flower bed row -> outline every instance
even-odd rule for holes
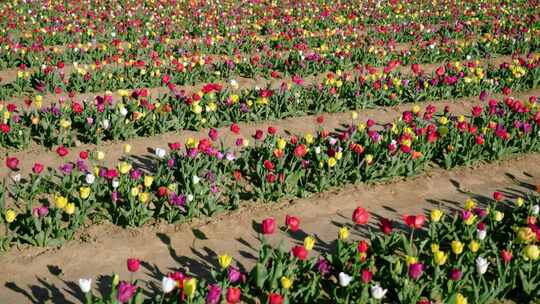
[[[74,42],[88,43],[93,41],[106,42],[115,38],[134,43],[145,37],[151,39],[164,37],[174,39],[188,39],[193,37],[211,41],[223,36],[223,40],[238,41],[253,35],[280,34],[289,37],[306,32],[318,32],[350,27],[357,28],[372,26],[377,34],[390,33],[398,39],[402,37],[413,39],[418,31],[427,28],[431,29],[435,25],[446,28],[448,33],[479,29],[483,23],[489,23],[491,27],[505,28],[520,24],[520,30],[538,26],[535,10],[535,4],[528,1],[516,1],[512,3],[486,3],[482,1],[470,1],[466,3],[440,3],[434,5],[423,3],[391,3],[377,4],[373,2],[336,3],[328,1],[319,2],[311,1],[276,6],[270,3],[241,1],[236,3],[193,3],[188,5],[181,3],[142,8],[141,14],[125,14],[129,10],[138,11],[142,5],[139,1],[132,1],[124,6],[115,7],[113,3],[84,5],[76,1],[69,1],[68,5],[40,5],[33,3],[4,4],[0,8],[4,30],[0,33],[0,38],[23,45],[32,46],[36,44],[49,45],[67,45]]]
[[[398,60],[402,64],[423,63],[481,58],[495,54],[513,54],[517,52],[534,52],[538,50],[540,43],[537,37],[531,37],[518,34],[519,38],[509,37],[494,41],[474,42],[452,45],[443,44],[439,47],[428,46],[402,51],[388,51],[370,45],[357,47],[353,45],[328,47],[322,46],[317,50],[294,50],[283,55],[279,52],[266,55],[236,56],[216,59],[212,56],[183,56],[176,58],[171,54],[160,57],[155,51],[152,57],[136,57],[139,59],[131,59],[122,66],[106,65],[93,69],[79,66],[69,73],[65,73],[62,62],[46,66],[36,72],[18,71],[18,77],[11,82],[0,85],[0,98],[6,99],[15,96],[34,93],[40,94],[48,92],[59,94],[65,92],[82,93],[131,88],[154,87],[162,85],[161,77],[168,74],[172,82],[178,85],[193,84],[202,81],[212,81],[229,78],[236,75],[252,78],[256,77],[275,78],[294,75],[303,76],[331,70],[349,70],[359,64],[383,66]],[[121,58],[116,61],[121,63]]]
[[[152,100],[147,100],[147,90],[137,90],[130,97],[125,90],[120,91],[125,98],[119,103],[113,103],[110,96],[98,97],[93,104],[78,102],[41,108],[41,99],[35,98],[36,108],[19,111],[14,104],[9,104],[1,110],[4,120],[0,127],[0,146],[20,149],[27,147],[32,139],[48,147],[59,145],[72,146],[77,140],[87,143],[99,143],[104,140],[123,140],[137,136],[144,136],[185,129],[196,130],[206,127],[218,127],[241,121],[255,121],[275,119],[326,112],[337,112],[376,106],[389,106],[403,103],[464,97],[478,95],[486,91],[507,93],[513,90],[523,90],[537,87],[540,80],[540,56],[530,56],[495,67],[483,67],[474,62],[469,62],[465,65],[458,63],[441,66],[431,75],[424,73],[419,65],[413,65],[411,75],[393,72],[397,64],[390,65],[382,72],[370,67],[357,70],[354,75],[346,73],[328,74],[326,80],[316,85],[305,86],[301,77],[294,77],[295,85],[289,86],[284,84],[278,89],[250,89],[239,93],[223,90],[222,85],[212,84],[205,85],[201,91],[190,96],[177,91],[169,79],[163,79],[175,93]]]
[[[276,201],[285,196],[300,197],[323,191],[333,186],[413,175],[425,170],[427,164],[433,162],[447,168],[495,160],[514,154],[539,150],[540,113],[534,96],[528,102],[507,98],[501,103],[491,99],[485,107],[475,107],[469,117],[452,115],[447,109],[438,113],[430,104],[422,114],[419,108],[404,112],[401,119],[392,124],[380,126],[370,119],[366,124],[350,125],[345,129],[334,133],[322,129],[316,134],[283,138],[276,135],[276,129],[271,127],[265,132],[259,129],[254,136],[255,144],[251,145],[248,139],[238,138],[236,142],[241,149],[235,151],[219,145],[219,134],[212,128],[207,139],[188,139],[183,150],[180,143],[170,143],[171,154],[162,149],[156,149],[156,159],[151,161],[152,173],[137,169],[128,159],[111,168],[101,166],[102,152],[89,153],[82,152],[79,160],[45,172],[43,165],[37,162],[28,178],[23,180],[16,172],[12,175],[16,182],[3,188],[3,196],[10,194],[10,203],[2,203],[3,220],[6,229],[1,238],[2,249],[7,249],[14,243],[26,243],[38,246],[57,245],[72,238],[84,223],[106,220],[121,226],[140,226],[150,221],[179,222],[237,207],[240,201],[251,200]],[[6,157],[6,165],[14,171],[18,170],[18,158]],[[56,152],[63,157],[70,151],[62,146]],[[231,132],[238,132],[238,125],[232,125]]]
[[[466,201],[463,208],[447,213],[439,209],[433,209],[428,217],[422,214],[402,216],[406,229],[395,229],[396,223],[384,217],[380,220],[376,229],[368,227],[370,215],[363,207],[357,207],[352,215],[353,225],[346,224],[341,228],[330,252],[314,253],[317,243],[315,236],[308,235],[302,244],[294,245],[289,249],[283,242],[275,247],[268,244],[266,237],[279,232],[275,218],[266,218],[260,225],[260,247],[255,265],[249,270],[236,263],[230,255],[223,253],[216,257],[219,267],[211,271],[211,277],[203,278],[193,275],[181,265],[163,277],[160,287],[147,292],[146,301],[154,303],[267,303],[271,304],[294,303],[406,303],[429,304],[433,303],[478,304],[491,303],[495,300],[512,300],[519,304],[540,298],[540,229],[538,222],[540,197],[533,193],[511,200],[506,198],[499,192],[494,192],[491,200],[484,207],[471,198]],[[109,293],[98,296],[92,290],[92,278],[79,279],[79,285],[89,303],[141,303],[144,299],[141,282],[132,278],[139,270],[141,261],[136,258],[128,258],[127,267],[132,274],[131,280],[120,280],[119,275],[113,275]],[[288,214],[281,229],[284,234],[294,235],[301,230],[301,219]],[[351,240],[349,228],[356,230],[369,230],[367,239]]]

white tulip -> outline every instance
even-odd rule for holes
[[[192,181],[194,185],[195,183],[195,185],[199,183],[200,182],[200,178],[198,176],[194,175],[192,177]]]
[[[126,108],[122,107],[121,109],[120,107],[120,113],[122,116],[126,116],[128,114],[128,110]]]
[[[345,287],[349,285],[352,280],[352,277],[345,273],[341,272],[340,271],[338,278],[339,276],[339,282],[340,286]]]
[[[110,121],[108,119],[104,119],[102,122],[102,125],[105,130],[109,128],[110,126]]]
[[[166,155],[166,151],[164,149],[160,148],[156,148],[155,150],[155,154],[158,158],[162,158]]]
[[[164,293],[168,293],[174,290],[174,289],[176,285],[176,281],[174,279],[165,276],[162,280],[162,288]]]
[[[95,176],[92,174],[87,174],[85,178],[86,183],[89,184],[93,184],[95,180]]]
[[[490,263],[484,258],[482,257],[478,257],[476,260],[476,268],[479,274],[484,275],[482,274],[486,273],[488,267]]]
[[[189,202],[193,201],[194,197],[192,194],[188,194],[186,198],[187,202]]]
[[[322,147],[318,146],[314,148],[314,150],[316,154],[320,154],[321,152],[321,148]]]
[[[15,173],[17,174],[13,174],[11,177],[13,181],[17,183],[20,182],[21,178],[21,174],[19,173]]]
[[[371,287],[371,293],[373,298],[379,300],[383,298],[387,292],[387,289],[384,289],[377,284]]]
[[[483,240],[485,239],[487,234],[486,230],[482,230],[478,229],[477,232],[477,236],[479,240]]]
[[[92,284],[92,279],[90,278],[80,278],[78,281],[80,289],[81,289],[83,293],[87,293],[90,292]]]
[[[113,179],[112,183],[112,187],[115,189],[119,187],[119,180],[115,178],[116,179]]]
[[[231,79],[230,81],[230,85],[235,89],[237,89],[239,87],[238,83],[235,79]]]
[[[532,208],[532,215],[537,216],[540,212],[540,206],[538,205],[534,205]]]

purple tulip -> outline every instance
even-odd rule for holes
[[[235,283],[236,282],[240,279],[241,275],[241,273],[237,268],[233,267],[229,267],[228,274],[228,279],[231,283]]]
[[[217,304],[220,302],[221,294],[221,288],[216,284],[212,284],[208,286],[208,293],[206,299],[206,304]]]
[[[122,303],[128,302],[133,296],[136,292],[138,288],[134,285],[125,281],[121,281],[118,286],[118,291],[117,300]]]
[[[421,263],[414,263],[409,266],[409,276],[413,279],[419,279],[423,273],[424,267],[425,266]]]
[[[331,269],[331,267],[328,261],[325,259],[321,257],[317,262],[317,268],[320,274],[324,276],[330,273]]]
[[[462,273],[460,269],[455,268],[451,270],[449,274],[449,278],[454,281],[459,281],[457,280],[461,279]]]

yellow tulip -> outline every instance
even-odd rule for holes
[[[15,221],[17,214],[12,209],[8,209],[5,214],[5,219],[7,223],[11,223]]]
[[[327,163],[330,168],[334,167],[337,163],[337,161],[334,157],[330,157],[327,162]]]
[[[306,133],[304,137],[305,139],[307,144],[309,144],[313,143],[314,139],[313,135],[311,133],[307,133],[307,135]]]
[[[152,185],[154,178],[154,177],[146,175],[144,177],[144,186],[148,188],[149,187]]]
[[[75,204],[73,203],[68,203],[65,207],[65,212],[70,215],[74,213],[75,211]]]
[[[441,266],[445,264],[447,260],[447,256],[448,257],[446,253],[442,251],[438,251],[434,253],[434,260],[435,264]]]
[[[431,251],[432,253],[436,253],[436,252],[440,251],[440,247],[439,244],[433,243],[431,245]]]
[[[89,187],[80,187],[79,192],[81,198],[83,199],[87,199],[89,197],[91,190],[91,188]]]
[[[530,242],[536,238],[536,235],[534,231],[529,227],[522,227],[518,229],[517,234],[518,240],[524,243],[528,243]]]
[[[150,195],[148,192],[143,192],[139,194],[139,200],[141,203],[145,203],[149,201]]]
[[[283,288],[286,289],[290,289],[292,286],[293,281],[288,278],[289,277],[283,276],[280,278],[280,282]]]
[[[218,258],[219,263],[222,269],[227,269],[230,265],[232,262],[232,257],[226,254],[222,255],[221,254]]]
[[[187,297],[191,298],[194,296],[197,286],[197,281],[195,278],[191,278],[185,281],[184,282],[183,290]]]
[[[54,197],[54,202],[56,207],[60,209],[64,209],[68,203],[68,201],[66,197],[60,196],[58,195]]]
[[[139,192],[139,188],[138,187],[134,187],[132,188],[131,188],[130,192],[131,196],[135,197],[138,196]]]
[[[348,231],[347,227],[343,227],[339,229],[339,231],[338,235],[340,240],[344,240],[348,239],[349,235],[349,229]]]
[[[407,265],[409,265],[414,264],[418,262],[418,259],[416,257],[410,256],[406,256],[406,261]]]
[[[526,260],[530,260],[529,259],[534,261],[538,259],[540,256],[540,251],[537,245],[529,245],[524,248],[524,256]]]
[[[458,240],[455,240],[451,242],[451,247],[454,254],[457,255],[461,254],[463,252],[464,244],[462,243]]]
[[[439,222],[443,215],[443,213],[442,211],[438,209],[435,209],[431,211],[431,220],[434,222]]]
[[[278,139],[276,144],[278,149],[283,150],[285,147],[287,143],[284,139],[280,138]]]
[[[465,207],[463,207],[467,210],[471,210],[475,208],[476,207],[476,203],[472,198],[471,200],[470,198],[465,201]]]
[[[309,236],[307,236],[304,240],[304,247],[309,251],[311,251],[313,248],[315,243],[315,239],[313,237]]]
[[[495,211],[493,214],[493,219],[497,222],[501,222],[504,217],[504,213],[499,211]]]
[[[96,151],[96,159],[99,160],[103,160],[105,157],[105,153],[102,151]]]
[[[130,164],[126,162],[120,162],[118,166],[119,172],[122,174],[126,174],[130,171],[132,167],[131,164]]]
[[[456,299],[455,304],[468,304],[468,301],[466,297],[465,297],[460,293],[459,292],[456,296]]]
[[[516,199],[515,203],[517,207],[519,207],[523,206],[524,202],[524,199],[520,197]]]
[[[475,253],[480,249],[480,245],[477,241],[473,240],[474,241],[471,241],[469,245],[469,250],[470,248],[471,252]]]

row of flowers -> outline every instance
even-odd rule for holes
[[[475,106],[469,116],[455,116],[447,109],[437,113],[435,106],[429,105],[422,114],[419,108],[404,112],[400,119],[391,124],[381,125],[371,120],[358,124],[350,123],[346,129],[330,132],[321,128],[315,135],[280,137],[273,126],[266,131],[258,130],[253,136],[254,144],[250,144],[250,139],[239,137],[236,141],[237,149],[229,149],[220,144],[219,133],[215,128],[209,131],[208,138],[187,140],[184,150],[179,142],[169,144],[170,154],[160,148],[155,150],[156,158],[149,162],[152,172],[136,168],[136,162],[128,157],[112,168],[101,165],[105,156],[103,152],[81,152],[80,159],[46,171],[42,163],[36,162],[28,179],[21,179],[18,158],[6,157],[6,165],[13,171],[11,176],[15,182],[2,188],[6,198],[1,207],[5,231],[1,238],[4,250],[13,244],[24,243],[39,246],[57,245],[72,238],[82,225],[106,220],[121,226],[141,226],[151,221],[162,221],[176,223],[234,208],[242,201],[251,200],[276,201],[286,196],[301,197],[323,191],[333,186],[413,175],[424,171],[428,163],[435,163],[447,168],[495,160],[514,154],[540,150],[540,115],[536,98],[532,96],[527,102],[508,98],[500,102],[491,99],[484,108]],[[70,152],[66,147],[58,147],[57,152],[61,158]],[[233,124],[230,132],[239,133],[239,125]]]
[[[229,125],[234,122],[279,119],[301,115],[343,111],[380,106],[389,106],[404,103],[465,97],[479,95],[484,99],[487,91],[509,94],[514,90],[523,90],[537,87],[540,80],[540,58],[537,54],[495,67],[481,67],[478,62],[452,63],[441,66],[430,75],[423,72],[420,65],[412,65],[410,75],[394,71],[398,65],[395,61],[382,71],[370,67],[357,69],[353,74],[340,72],[330,73],[319,84],[305,85],[303,78],[294,76],[292,85],[283,84],[280,88],[251,89],[238,92],[223,89],[222,85],[211,83],[204,86],[201,91],[190,95],[178,90],[167,75],[159,80],[169,84],[170,93],[152,100],[148,98],[148,89],[134,90],[131,94],[126,90],[120,90],[122,101],[114,102],[111,95],[100,96],[92,103],[75,101],[47,107],[42,107],[42,97],[38,96],[33,100],[34,108],[18,110],[16,105],[9,104],[1,108],[3,121],[0,127],[0,146],[19,149],[27,147],[33,139],[40,144],[49,147],[60,145],[72,146],[79,142],[98,144],[104,140],[123,140],[138,136],[144,136],[185,129],[193,130]]]
[[[35,72],[19,70],[17,78],[0,86],[0,98],[4,99],[30,93],[54,93],[58,94],[66,92],[75,93],[95,92],[125,88],[156,87],[162,85],[161,77],[168,74],[171,82],[180,85],[193,84],[202,81],[212,81],[230,78],[232,76],[278,78],[294,75],[300,76],[316,74],[321,72],[350,69],[360,64],[366,65],[385,66],[397,61],[402,64],[421,63],[469,59],[478,56],[498,54],[512,54],[516,52],[536,52],[540,44],[538,38],[524,37],[517,40],[511,36],[496,43],[492,41],[446,44],[436,47],[434,43],[415,49],[390,51],[370,45],[357,47],[353,45],[339,46],[329,48],[324,45],[315,50],[297,50],[285,52],[270,52],[266,55],[237,55],[229,57],[207,55],[179,56],[166,55],[163,59],[154,51],[152,58],[131,59],[125,62],[120,58],[111,65],[103,64],[87,66],[77,66],[70,72],[65,72],[63,62],[45,66]]]
[[[282,233],[296,238],[306,233],[301,230],[301,218],[288,214],[280,228],[273,217],[265,219],[259,225],[259,239],[261,244],[254,266],[248,270],[226,253],[209,257],[219,266],[211,270],[209,277],[197,277],[182,265],[162,277],[161,284],[150,283],[145,286],[153,286],[144,297],[141,281],[132,279],[138,277],[141,261],[135,257],[127,259],[127,268],[132,274],[130,280],[121,280],[117,274],[112,275],[111,292],[99,295],[93,291],[91,278],[80,278],[78,283],[88,303],[141,303],[145,301],[155,303],[267,303],[271,304],[294,303],[415,303],[420,304],[443,303],[462,304],[471,303],[482,304],[505,299],[525,303],[540,297],[540,229],[538,222],[540,197],[533,192],[523,197],[507,198],[500,192],[493,192],[493,198],[483,205],[471,198],[466,200],[462,208],[445,212],[440,209],[432,209],[428,215],[403,215],[402,229],[394,228],[399,224],[387,218],[381,218],[375,226],[369,212],[361,206],[355,209],[352,215],[352,224],[345,224],[339,229],[338,236],[331,244],[331,250],[318,246],[319,240],[316,235],[307,235],[301,244],[293,240],[291,247],[284,242],[274,248],[266,240],[274,234]],[[367,237],[356,241],[350,236],[367,230]]]
[[[489,27],[502,28],[516,26],[517,31],[538,27],[534,4],[527,1],[499,4],[471,1],[466,4],[442,3],[431,5],[424,3],[376,3],[343,3],[308,1],[301,4],[291,3],[281,6],[263,2],[242,1],[238,3],[192,3],[188,5],[177,3],[160,6],[141,8],[140,1],[131,1],[124,6],[94,4],[84,5],[75,1],[69,5],[39,5],[32,3],[5,4],[0,7],[4,21],[4,29],[0,34],[3,44],[19,44],[27,46],[42,45],[68,45],[72,43],[107,42],[115,38],[134,43],[144,38],[151,39],[162,38],[203,41],[210,45],[231,41],[240,43],[254,36],[267,35],[278,35],[290,38],[303,33],[313,33],[354,28],[363,29],[366,25],[373,28],[370,34],[388,34],[395,39],[405,38],[414,39],[417,33],[433,31],[434,24],[446,29],[447,34],[458,33],[477,28],[479,32],[485,31],[483,24],[488,23]],[[125,14],[130,10],[141,10],[141,14]]]

